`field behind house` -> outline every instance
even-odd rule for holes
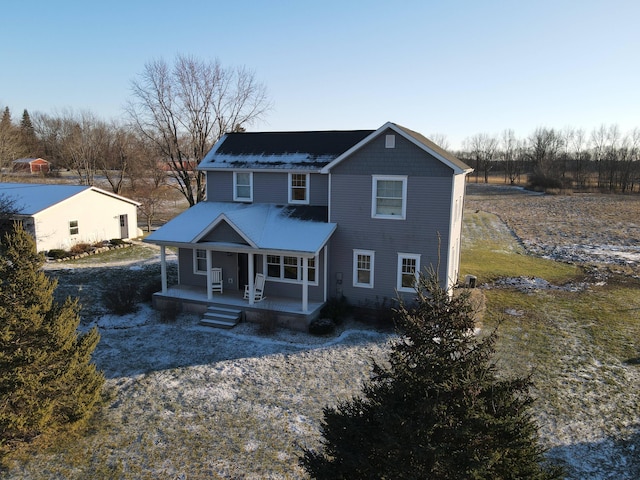
[[[230,331],[218,331],[197,325],[198,317],[182,315],[173,323],[163,323],[146,304],[135,314],[123,317],[109,315],[100,307],[98,291],[104,283],[159,274],[156,251],[136,245],[128,254],[139,252],[141,259],[96,259],[70,263],[50,271],[60,279],[60,289],[78,293],[86,307],[82,326],[98,325],[103,335],[94,358],[107,377],[108,401],[85,436],[68,436],[51,446],[41,440],[12,458],[7,478],[200,478],[287,479],[306,478],[296,461],[302,446],[318,446],[322,408],[358,393],[363,382],[369,377],[373,360],[384,358],[390,334],[348,321],[334,337],[317,337],[281,330],[270,336],[261,336],[253,325],[242,324]],[[557,197],[529,195],[515,189],[470,189],[465,218],[462,273],[477,275],[488,303],[483,329],[499,326],[498,363],[504,375],[533,373],[536,400],[534,415],[540,426],[541,440],[549,449],[549,457],[567,466],[567,479],[640,479],[640,284],[636,257],[638,209],[636,197]],[[585,246],[580,258],[571,257],[573,244]],[[528,250],[549,258],[543,259],[527,255]]]

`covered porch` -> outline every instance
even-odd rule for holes
[[[267,312],[276,313],[280,324],[289,324],[293,318],[296,325],[304,324],[305,328],[319,313],[320,309],[327,299],[328,242],[336,228],[335,224],[305,218],[301,211],[288,206],[223,204],[203,202],[189,209],[149,236],[145,241],[160,245],[162,288],[154,297],[154,306],[161,308],[172,303],[194,310],[202,310],[217,305],[241,310],[243,318],[252,321]],[[178,286],[169,286],[167,279],[166,247],[178,248]]]

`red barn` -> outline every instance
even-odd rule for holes
[[[33,174],[36,173],[48,173],[50,170],[50,162],[44,159],[40,158],[21,158],[13,161],[13,172],[28,172]]]

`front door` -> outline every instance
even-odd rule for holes
[[[122,239],[129,238],[128,223],[128,214],[124,214],[119,216],[120,226],[120,238]]]
[[[248,270],[248,254],[242,253],[238,253],[238,289],[244,291],[245,285],[249,285]],[[257,268],[258,260],[258,255],[254,255],[254,274],[258,272]]]

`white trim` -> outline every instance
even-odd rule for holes
[[[253,171],[233,171],[233,200],[237,202],[253,202]],[[237,195],[237,187],[239,186],[237,182],[237,178],[238,174],[249,174],[249,197],[241,197]],[[245,186],[244,184],[240,186]]]
[[[290,172],[288,174],[288,204],[309,204],[309,195],[310,187],[309,189],[310,179],[310,173]],[[293,184],[292,186],[293,175],[299,175],[304,176],[305,180],[305,185],[304,189],[305,193],[305,197],[304,200],[297,200],[293,199]]]
[[[413,292],[415,291],[414,287],[403,287],[402,284],[402,260],[407,259],[411,259],[415,260],[415,270],[414,274],[417,283],[421,266],[420,265],[421,254],[402,253],[398,253],[397,274],[396,289],[400,292]]]
[[[358,249],[353,250],[352,278],[354,287],[368,288],[373,289],[374,287],[374,279],[375,251]],[[358,280],[358,256],[368,256],[370,261],[369,268],[369,275],[370,273],[369,283],[360,283]]]
[[[371,210],[371,218],[384,219],[405,220],[406,219],[407,197],[407,189],[408,177],[400,175],[372,175],[372,187]],[[377,195],[378,181],[398,181],[402,182],[402,198],[401,213],[400,215],[380,214],[377,211]]]

